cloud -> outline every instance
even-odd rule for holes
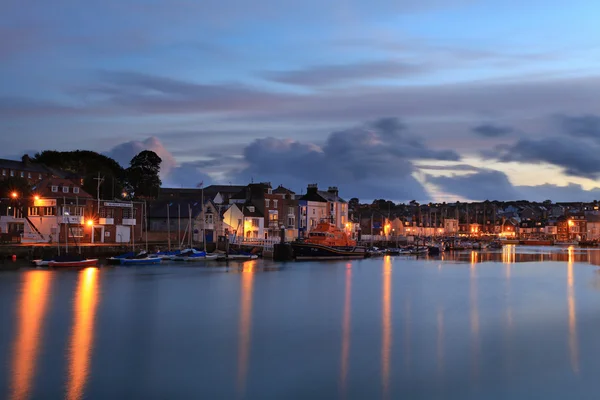
[[[397,61],[371,61],[349,64],[321,65],[298,70],[271,72],[263,74],[264,77],[270,80],[281,83],[303,86],[321,86],[365,80],[402,78],[425,72],[428,68],[423,65],[413,63]]]
[[[520,195],[510,182],[508,178],[504,173],[494,170],[483,169],[478,172],[465,175],[439,176],[439,177],[428,176],[427,181],[437,186],[444,192],[457,195],[468,199],[480,201],[485,200],[497,200],[501,201],[518,199]]]
[[[600,116],[589,114],[588,115],[574,116],[567,116],[565,115],[557,117],[562,131],[571,136],[583,138],[591,138],[600,141]]]
[[[267,180],[290,185],[294,188],[305,188],[307,183],[316,182],[324,186],[332,185],[339,186],[343,194],[370,199],[374,197],[384,197],[397,200],[426,200],[430,197],[425,188],[412,176],[416,170],[413,164],[414,159],[450,160],[455,161],[460,158],[454,151],[439,151],[430,149],[417,138],[409,134],[404,126],[395,118],[384,118],[359,127],[331,133],[322,146],[288,139],[265,138],[256,140],[246,147],[243,157],[248,166],[237,173],[238,180]]]
[[[163,179],[169,175],[172,169],[176,166],[176,162],[170,151],[165,148],[160,140],[155,137],[150,137],[142,141],[129,141],[118,145],[103,154],[116,160],[120,164],[125,167],[128,167],[130,162],[133,157],[142,151],[147,150],[154,151],[162,159],[160,175]]]
[[[214,183],[212,178],[207,174],[205,173],[207,165],[201,161],[199,162],[185,162],[172,169],[166,178],[163,184],[164,187],[178,187],[193,188],[198,187],[201,182],[204,187]]]
[[[484,137],[493,138],[499,137],[507,135],[512,132],[513,132],[513,128],[507,127],[499,126],[491,124],[483,124],[473,128],[472,131],[477,134]]]
[[[492,200],[507,201],[516,200],[543,201],[549,199],[555,202],[578,201],[587,202],[600,198],[600,188],[597,187],[587,190],[578,184],[572,183],[562,186],[552,184],[515,186],[511,183],[506,174],[500,171],[487,169],[479,169],[479,171],[471,174],[434,177],[428,175],[427,182],[433,184],[446,193],[462,197],[474,201]]]
[[[521,139],[511,145],[502,145],[497,147],[496,155],[500,161],[509,162],[544,163],[552,164],[563,168],[564,172],[568,175],[596,179],[600,174],[600,145],[595,144],[569,137],[551,137],[539,139]]]

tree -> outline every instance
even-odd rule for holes
[[[360,203],[358,198],[351,198],[348,203],[348,206],[349,210],[355,211],[359,209],[359,207]]]
[[[62,152],[50,150],[46,150],[36,154],[32,160],[34,162],[43,164],[51,168],[57,169],[72,174],[68,178],[77,179],[83,179],[83,190],[96,198],[98,194],[98,174],[102,179],[100,187],[100,197],[109,198],[113,198],[118,196],[122,193],[125,182],[126,174],[124,168],[120,166],[118,162],[111,158],[93,151],[83,150],[68,151]]]
[[[144,197],[149,198],[156,197],[162,182],[159,177],[160,167],[162,160],[154,151],[144,150],[131,159],[130,166],[127,170],[128,187],[136,198]]]

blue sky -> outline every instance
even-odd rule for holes
[[[28,1],[5,0],[0,18],[0,122],[2,156],[11,157],[48,148],[63,150],[86,148],[113,154],[124,162],[143,147],[155,149],[165,160],[164,183],[188,186],[198,181],[217,182],[267,180],[289,185],[298,191],[309,182],[340,186],[345,196],[388,197],[397,200],[441,200],[549,196],[555,193],[556,199],[594,199],[600,171],[600,81],[599,4],[588,1],[443,0],[315,1],[170,0]],[[484,181],[487,189],[477,198],[469,186]],[[280,160],[276,166],[260,154]]]

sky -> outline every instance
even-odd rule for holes
[[[342,195],[367,200],[385,198],[397,201],[516,200],[589,201],[600,198],[600,26],[600,3],[587,0],[554,1],[530,0],[332,0],[328,1],[242,0],[27,0],[3,0],[0,11],[0,157],[15,158],[46,149],[66,150],[87,149],[110,155],[125,166],[134,154],[148,148],[163,157],[162,184],[173,187],[267,181],[301,193],[309,183],[339,187]]]

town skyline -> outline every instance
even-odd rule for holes
[[[164,161],[163,181],[171,186],[269,180],[297,188],[318,177],[323,185],[353,186],[359,198],[375,192],[388,199],[430,201],[484,198],[543,198],[583,200],[600,197],[600,120],[597,95],[600,85],[598,47],[594,40],[600,30],[594,18],[600,6],[583,0],[570,1],[568,7],[536,0],[525,3],[513,1],[378,1],[368,6],[356,0],[321,3],[313,1],[283,5],[269,0],[250,6],[236,0],[220,1],[157,0],[151,3],[135,0],[75,4],[67,1],[37,2],[28,8],[9,0],[1,17],[0,71],[6,79],[0,90],[0,157],[16,159],[43,149],[72,150],[89,147],[123,162],[142,149],[154,150]]]

